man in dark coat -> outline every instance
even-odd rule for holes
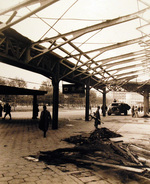
[[[43,106],[43,111],[41,112],[39,125],[39,129],[43,131],[44,133],[44,137],[46,137],[46,133],[48,129],[49,125],[49,124],[51,121],[51,116],[50,112],[46,109],[46,105]]]
[[[99,125],[101,124],[100,118],[100,114],[99,109],[100,111],[100,106],[98,106],[96,111],[95,116],[96,117],[95,120],[95,124],[94,125],[97,130],[98,126]]]
[[[3,108],[1,104],[0,105],[0,117],[2,117],[2,112]]]
[[[6,103],[4,106],[4,110],[5,114],[3,119],[5,120],[6,116],[9,115],[11,121],[11,112],[10,114],[11,110],[11,105],[10,107],[9,103]]]

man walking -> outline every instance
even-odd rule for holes
[[[41,112],[39,125],[39,129],[43,131],[44,132],[44,136],[43,134],[44,138],[46,137],[46,133],[48,129],[49,125],[49,124],[51,121],[51,115],[49,111],[47,109],[45,104],[43,107],[43,111]]]
[[[11,121],[11,112],[10,114],[11,110],[11,105],[10,107],[9,103],[6,103],[4,106],[4,110],[5,114],[3,119],[5,120],[6,116],[9,115]]]
[[[100,107],[101,106],[98,106],[96,111],[95,116],[96,117],[95,120],[95,124],[94,125],[96,129],[98,129],[98,125],[102,124],[101,123],[100,116],[100,111],[99,113]]]

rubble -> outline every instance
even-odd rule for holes
[[[69,138],[64,139],[64,141],[75,144],[75,146],[71,148],[61,148],[54,151],[45,152],[41,152],[39,159],[41,160],[45,159],[46,162],[50,163],[52,162],[63,163],[67,161],[77,163],[76,158],[98,161],[102,161],[101,162],[105,160],[105,162],[110,163],[126,165],[131,166],[142,166],[142,165],[137,159],[129,150],[126,145],[113,143],[109,138],[116,137],[120,137],[121,135],[111,131],[109,129],[105,128],[100,128],[102,129],[97,129],[91,133],[90,134],[82,135],[72,136]]]
[[[121,135],[111,131],[110,130],[105,128],[101,128],[94,131],[89,134],[85,134],[74,136],[72,136],[68,138],[63,140],[64,141],[75,144],[75,146],[74,147],[66,148],[60,148],[56,150],[52,151],[41,151],[38,157],[39,161],[43,161],[49,164],[61,165],[62,164],[72,163],[78,166],[83,167],[94,167],[92,166],[100,167],[104,167],[113,168],[118,171],[123,170],[127,172],[132,172],[138,174],[139,174],[143,177],[150,178],[150,173],[147,169],[144,164],[144,162],[141,162],[137,155],[129,149],[129,145],[122,142],[117,143],[110,140],[110,138],[115,137],[120,137]]]

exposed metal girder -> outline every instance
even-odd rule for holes
[[[112,63],[108,63],[102,66],[105,66],[106,68],[107,69],[112,67],[118,65],[129,63],[137,61],[141,60],[139,61],[141,61],[145,59],[150,59],[148,57],[144,55],[145,56],[141,56],[137,57],[124,60],[123,60],[116,62]],[[142,64],[142,63],[141,62],[141,64]]]
[[[7,21],[6,24],[10,23],[16,15],[17,13],[17,11],[14,11],[13,13]]]
[[[29,0],[24,0],[26,1],[21,2],[17,5],[11,7],[6,10],[0,11],[0,15],[5,15],[3,14],[7,13],[11,11],[15,11],[26,6],[28,6],[32,4],[38,3],[40,1],[38,0],[31,0],[33,1]]]
[[[41,50],[41,51],[42,52],[35,56],[35,58],[47,53],[61,47],[62,46],[67,43],[72,43],[70,42],[77,38],[85,34],[93,31],[98,30],[111,26],[135,19],[138,18],[138,14],[143,12],[147,10],[145,9],[138,12],[123,17],[115,18],[117,19],[108,20],[104,22],[91,26],[74,31],[63,34],[60,34],[56,36],[49,38],[44,39],[37,42],[32,43],[32,48],[37,49],[34,47],[40,43],[47,42],[53,42],[60,38],[65,38],[65,41],[62,43],[50,48],[50,49]],[[117,43],[117,44],[110,46],[98,49],[92,50],[88,52],[84,52],[84,53],[80,51],[80,53],[76,55],[72,55],[66,58],[82,55],[86,56],[85,55],[92,52],[99,51],[103,52],[108,50],[117,48],[121,46],[120,44],[121,43]],[[128,42],[124,42],[124,44],[123,46],[130,44],[136,43],[136,39],[135,41],[134,38],[132,43]],[[72,37],[71,39],[67,39],[64,37],[72,35]],[[142,36],[138,41],[143,38]],[[121,42],[122,44],[123,44],[123,42]]]
[[[49,38],[46,38],[42,40],[37,41],[39,42],[34,42],[33,45],[36,44],[42,43],[44,42],[48,42],[52,40],[56,40],[60,38],[69,36],[71,35],[76,38],[77,37],[81,36],[87,33],[102,29],[108,27],[122,23],[133,20],[139,18],[138,15],[144,13],[147,9],[148,8],[141,10],[132,14],[131,14],[124,16],[109,20],[106,21],[98,24],[94,25],[84,28],[73,31],[66,33],[65,33],[60,36],[60,35]]]
[[[121,80],[125,80],[129,81],[133,79],[138,77],[138,75],[131,75],[133,76],[122,77],[118,79],[118,81]]]
[[[140,2],[148,6],[150,6],[150,4],[142,0],[139,0]]]
[[[138,18],[140,12],[136,12],[136,13],[110,20],[91,26],[64,34],[60,34],[54,37],[46,39],[40,40],[38,42],[32,43],[26,47],[26,44],[23,44],[23,48],[21,41],[16,47],[16,41],[13,46],[14,39],[11,44],[11,42],[5,42],[0,48],[2,52],[1,57],[6,56],[5,53],[10,54],[9,56],[14,62],[28,65],[28,67],[33,66],[37,67],[37,71],[41,66],[42,71],[48,72],[49,75],[52,75],[48,71],[55,73],[56,69],[56,65],[58,64],[62,67],[60,72],[59,79],[68,79],[71,81],[75,80],[84,83],[88,81],[93,81],[89,84],[93,87],[97,88],[100,86],[109,84],[109,81],[112,85],[114,84],[121,85],[129,80],[134,76],[138,76],[132,73],[130,77],[125,77],[131,73],[127,71],[126,73],[119,71],[132,68],[137,65],[132,65],[128,62],[132,60],[116,61],[114,60],[120,60],[124,58],[132,57],[133,61],[139,60],[146,57],[146,52],[143,50],[109,58],[98,61],[96,61],[97,57],[104,52],[107,51],[129,45],[139,43],[143,37],[138,38],[126,41],[100,48],[90,51],[84,52],[73,43],[72,41],[77,38],[85,34],[96,30],[100,30],[107,27],[112,26],[128,21],[133,20]],[[69,50],[65,50],[62,46],[68,43],[74,50],[75,48],[77,54],[73,55]],[[58,48],[65,53],[68,57],[64,58],[58,55],[54,51]],[[44,42],[48,42],[51,44],[48,48],[44,48],[39,44]],[[117,65],[125,63],[125,61],[131,65],[120,68]],[[7,22],[8,26],[10,23],[16,14],[14,13]],[[59,59],[52,62],[50,56],[54,55]],[[96,52],[96,51],[100,52],[97,55],[93,56],[95,53],[90,57],[89,53]],[[56,41],[61,37],[62,41],[59,45]],[[68,60],[71,58],[75,59],[75,64]],[[116,70],[118,70],[113,76],[110,72]],[[68,35],[72,35],[72,39],[66,39]],[[112,69],[111,67],[115,66],[116,65],[117,69]],[[5,38],[0,40],[3,44]],[[84,56],[85,62],[83,61],[81,56]],[[21,47],[18,46],[21,42]],[[5,49],[6,53],[2,51]],[[146,9],[141,11],[144,12]],[[116,63],[109,63],[114,62]],[[100,68],[100,70],[97,69]],[[133,72],[139,72],[138,71]]]
[[[137,43],[141,41],[141,39],[145,38],[145,36],[141,36],[143,37],[140,37],[133,39],[122,42],[120,42],[116,44],[111,45],[104,47],[99,48],[92,50],[90,50],[83,53],[86,54],[87,54],[99,51],[99,52],[103,52],[114,49],[125,46]],[[72,55],[75,56],[80,56],[80,54],[74,54],[76,55]]]
[[[103,65],[112,61],[113,61],[125,58],[136,56],[144,54],[146,55],[148,52],[147,53],[145,49],[142,50],[134,52],[132,52],[125,54],[112,57],[104,59],[97,61],[96,60],[97,63],[101,62],[102,64]]]
[[[7,24],[0,24],[0,30],[1,32],[7,29],[23,20],[38,12],[47,7],[60,0],[49,0],[48,3],[46,3],[42,5],[34,10],[23,16],[14,21]],[[28,2],[32,2],[30,0],[26,2],[23,3],[28,4],[30,3]],[[12,9],[15,10],[15,8]],[[19,6],[18,8],[20,8]]]
[[[100,62],[103,63],[99,65],[99,64],[96,66],[91,68],[90,66],[86,71],[87,72],[93,70],[94,72],[97,68],[103,67],[106,66],[102,64],[105,63],[104,64],[115,60],[122,59],[128,57],[135,56],[143,54],[145,54],[146,51],[144,50],[140,50],[140,51],[128,53],[128,54],[121,55],[105,59],[103,59],[95,62],[98,63]],[[91,73],[87,76],[91,76],[95,74],[93,71],[92,75]],[[100,73],[100,70],[99,72],[95,71],[97,72],[95,73]],[[128,62],[127,63],[130,61],[128,60],[127,59]],[[124,61],[125,63],[125,60]],[[106,68],[105,69],[106,71]]]
[[[97,49],[96,49],[93,51],[93,50],[88,52],[84,52],[83,55],[85,55],[89,53],[89,52],[95,52],[95,50],[98,51],[108,51],[108,50],[117,48],[125,46],[129,44],[133,44],[138,42],[144,37],[139,37],[141,38],[138,38],[130,40],[116,44],[101,48]],[[91,62],[91,59],[81,65],[75,68],[67,74],[65,75],[68,75],[72,73],[74,71],[82,67],[82,66],[86,66],[89,62],[90,60]],[[102,65],[99,65],[98,64],[97,62],[94,61],[94,63],[96,63],[96,65],[97,65],[99,66],[98,67],[102,68]],[[77,54],[78,55],[73,55],[73,57],[76,57],[81,55],[79,54],[80,55]],[[98,57],[100,54],[97,54]],[[92,57],[95,58],[95,57],[96,56]]]
[[[137,70],[135,71],[131,71],[119,74],[118,74],[113,77],[117,77],[118,81],[120,79],[118,78],[124,76],[128,75],[132,76],[132,73],[134,75],[136,73],[142,70]]]
[[[117,48],[121,46],[125,46],[127,43],[130,44],[136,43],[142,38],[135,38],[137,39],[130,40],[123,42],[113,45],[101,48],[99,49],[102,50],[107,50],[105,49],[109,50],[107,49]],[[86,66],[89,62],[91,60],[88,60],[88,61],[79,66],[75,68],[67,74],[65,76],[72,73],[73,72],[78,69],[82,67],[82,66]],[[98,67],[102,69],[103,67],[103,65],[98,65],[98,63],[97,62],[93,62],[96,63],[97,67],[96,68],[98,68]],[[73,55],[73,57],[77,56],[78,55]],[[84,54],[85,56],[86,51]],[[107,73],[106,69],[105,72]],[[91,65],[93,63],[92,61]],[[92,69],[93,71],[94,69],[94,68]],[[100,75],[101,75],[101,74],[99,71]],[[80,75],[82,74],[77,74]],[[112,65],[114,65],[113,63]],[[91,68],[89,69],[91,70]],[[85,72],[87,72],[86,70]],[[129,63],[129,60],[128,61]]]
[[[123,70],[127,70],[133,68],[136,70],[136,67],[141,66],[141,64],[134,64],[132,65],[131,65],[123,67],[112,69],[106,71],[110,72],[118,70],[116,71],[119,72]]]

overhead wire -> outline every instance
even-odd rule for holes
[[[79,0],[77,0],[63,13],[56,21],[45,33],[39,40],[40,40],[53,28],[59,21],[59,19],[60,21],[62,17],[75,5],[78,1]]]
[[[109,19],[90,19],[76,18],[61,18],[62,21],[90,21],[94,22],[105,21]],[[40,18],[44,20],[44,19],[47,20],[57,20],[60,18],[54,17],[53,18],[47,17],[43,17],[41,16]],[[38,19],[39,17],[35,16],[31,16],[27,18],[35,19]],[[23,16],[18,15],[14,16],[17,17],[19,18]],[[3,16],[10,16],[8,17],[12,16],[8,14],[6,15]],[[27,6],[26,8],[29,10],[29,9]]]
[[[27,83],[33,84],[41,86],[47,86],[44,84],[35,82],[27,81],[23,79],[15,78],[8,77],[0,76],[0,80],[2,78],[15,81],[23,81]],[[43,82],[44,82],[44,81],[43,80]]]

